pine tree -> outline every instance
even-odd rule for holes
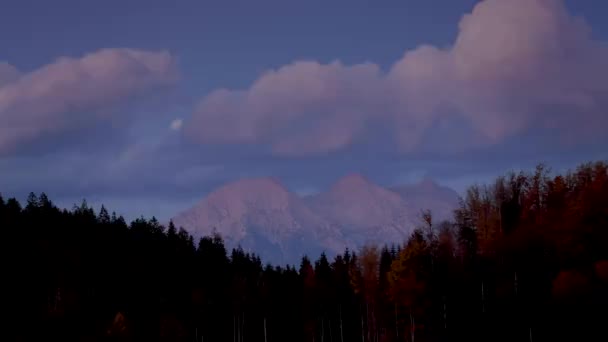
[[[47,210],[47,211],[53,208],[53,204],[49,199],[47,195],[44,192],[40,194],[39,199],[39,206],[45,210]]]
[[[27,199],[25,210],[29,212],[33,212],[37,210],[40,206],[40,203],[38,197],[35,193],[31,192],[30,192]]]
[[[98,222],[100,222],[102,224],[109,224],[111,221],[111,219],[107,210],[104,205],[102,205],[98,216]]]

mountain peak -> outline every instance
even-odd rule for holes
[[[424,176],[418,183],[417,186],[418,186],[425,189],[431,189],[438,188],[440,187],[438,183],[435,180],[428,176]]]
[[[399,195],[387,189],[372,182],[362,175],[357,173],[351,173],[337,180],[329,190],[312,197],[308,201],[311,208],[329,221],[340,226],[342,230],[352,236],[355,242],[362,243],[379,240],[386,241],[400,241],[406,238],[412,226],[407,213],[407,205]]]
[[[354,247],[370,242],[404,241],[417,223],[416,218],[421,209],[431,209],[436,219],[448,218],[457,204],[457,195],[450,189],[441,186],[428,177],[414,184],[389,189],[376,184],[360,173],[349,173],[340,178],[326,191],[303,198],[293,193],[276,178],[245,178],[222,185],[210,193],[195,206],[173,217],[174,225],[183,227],[197,237],[219,232],[226,240],[227,246],[233,247],[238,245],[261,252],[263,258],[297,261],[301,255],[316,250],[324,250],[328,252],[340,252],[345,246]]]
[[[288,204],[294,197],[279,179],[267,177],[269,178],[245,178],[224,185],[214,191],[208,195],[204,202],[215,205],[219,205],[231,207],[235,207],[239,205],[248,205],[252,203],[270,208],[280,208],[288,206]]]
[[[439,221],[451,218],[454,209],[458,207],[459,195],[451,188],[440,185],[436,181],[429,177],[425,177],[416,183],[407,185],[396,186],[390,189],[399,194],[404,200],[408,201],[415,212],[420,212],[420,210],[432,209],[433,217]]]
[[[359,173],[349,173],[341,178],[337,181],[336,181],[332,187],[332,190],[345,189],[350,189],[357,188],[363,186],[367,186],[374,185],[366,177]]]
[[[274,178],[250,178],[234,181],[224,185],[209,194],[195,206],[179,214],[173,218],[175,225],[183,227],[197,237],[208,236],[215,231],[222,235],[230,247],[240,245],[245,248],[254,248],[265,257],[285,257],[290,255],[294,257],[306,252],[306,246],[316,248],[315,246],[334,252],[340,251],[343,247],[345,239],[341,237],[341,232],[332,227],[328,222],[310,210],[301,198],[290,192],[281,182]]]

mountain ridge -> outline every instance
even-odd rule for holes
[[[376,184],[359,174],[350,174],[337,180],[328,190],[306,200],[309,205],[313,210],[333,223],[340,225],[345,233],[353,237],[358,244],[364,244],[368,242],[381,243],[391,240],[405,240],[411,231],[413,223],[409,218],[407,202],[398,194]]]
[[[288,189],[279,179],[270,177],[240,179],[223,185],[212,191],[194,206],[179,213],[172,220],[176,226],[181,226],[197,238],[217,233],[221,235],[229,248],[239,246],[253,251],[267,261],[287,263],[297,263],[302,255],[324,252],[330,255],[341,252],[346,248],[356,248],[368,242],[381,244],[403,242],[420,222],[417,216],[421,209],[416,203],[435,206],[445,216],[447,208],[455,209],[453,198],[459,196],[454,190],[439,185],[430,179],[419,183],[387,188],[376,184],[360,173],[349,173],[332,183],[327,190],[314,195],[300,196]]]

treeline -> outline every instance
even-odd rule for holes
[[[16,199],[0,199],[0,227],[3,255],[2,280],[3,340],[18,340],[231,341],[235,342],[266,341],[376,342],[383,341],[584,341],[607,340],[608,296],[608,171],[606,163],[585,164],[565,175],[552,175],[541,165],[532,173],[512,173],[498,179],[492,184],[470,188],[451,222],[433,222],[432,213],[423,213],[420,226],[407,241],[388,247],[369,246],[328,259],[324,254],[314,260],[304,257],[297,267],[264,265],[258,257],[238,249],[227,251],[220,236],[195,240],[185,231],[171,225],[164,227],[155,219],[139,219],[127,224],[124,219],[102,208],[98,214],[85,203],[70,210],[58,209],[45,195],[30,194],[24,208]]]

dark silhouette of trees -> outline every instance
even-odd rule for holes
[[[156,219],[139,218],[128,224],[124,219],[102,206],[97,214],[85,201],[70,210],[58,209],[46,195],[30,193],[24,207],[15,199],[0,197],[0,246],[3,252],[2,274],[5,327],[1,333],[5,340],[104,340],[127,341],[153,340],[170,341],[313,341],[317,342],[444,341],[462,340],[511,341],[605,340],[608,296],[608,164],[600,162],[582,165],[568,174],[553,174],[543,164],[530,173],[510,173],[491,184],[470,187],[451,221],[433,222],[432,212],[423,212],[421,224],[406,241],[396,241],[390,246],[367,246],[330,257],[324,253],[314,261],[305,256],[299,265],[264,265],[258,256],[236,248],[228,252],[220,235],[203,237],[196,241],[184,230],[170,222],[166,228]]]

